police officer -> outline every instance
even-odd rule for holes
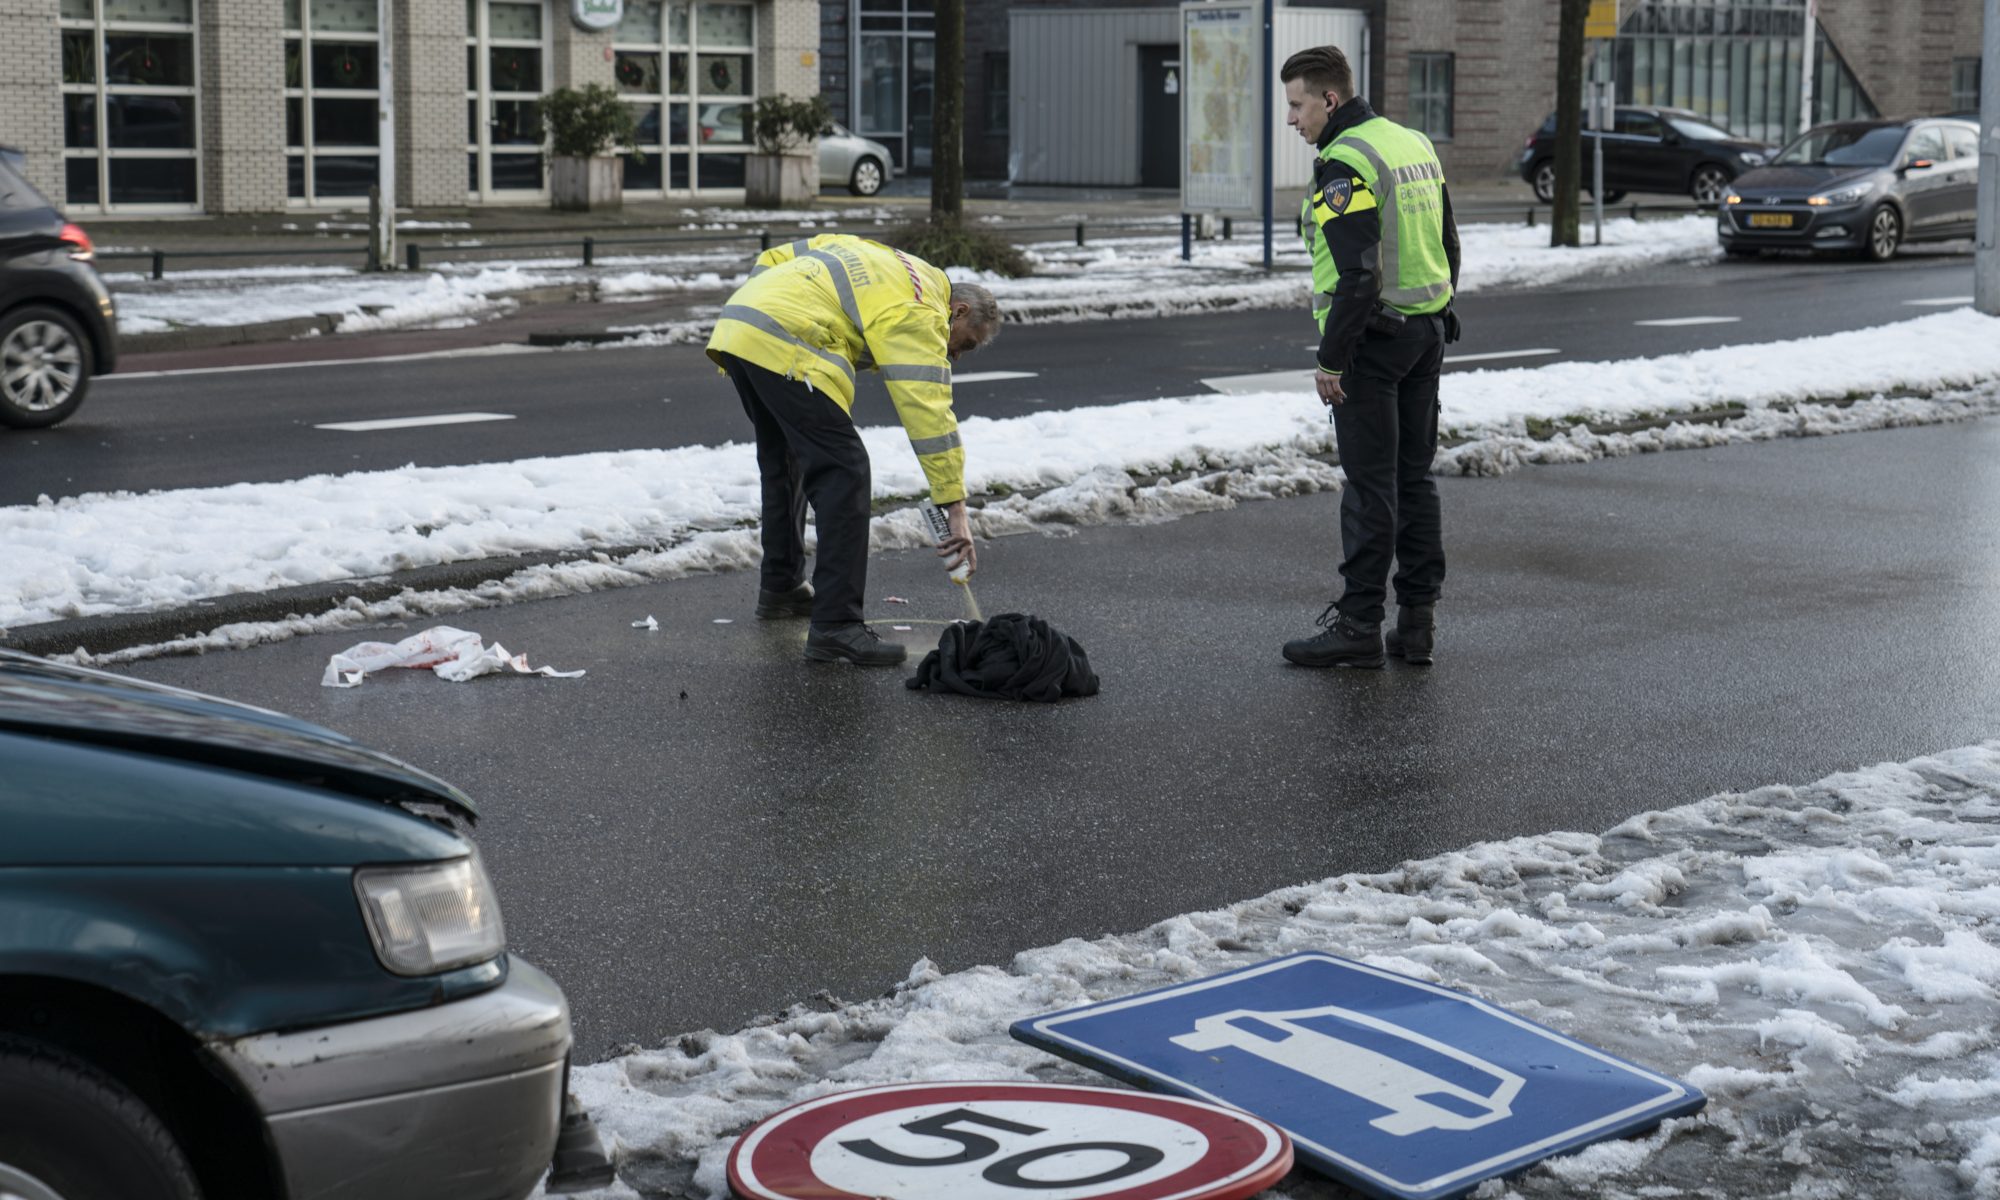
[[[804,653],[808,660],[891,666],[906,659],[905,647],[882,641],[862,620],[872,495],[869,455],[851,418],[857,363],[880,371],[929,484],[931,499],[947,513],[952,534],[939,548],[948,569],[977,562],[964,503],[964,457],[952,404],[950,362],[992,339],[1001,324],[996,302],[982,287],[951,283],[942,271],[914,256],[856,236],[823,235],[767,251],[723,308],[706,352],[732,380],[755,428],[762,495],[762,570],[756,614],[759,618],[811,617]],[[804,581],[806,504],[815,512],[819,546],[812,584]]]
[[[1429,469],[1436,450],[1443,345],[1457,339],[1457,320],[1449,308],[1459,271],[1459,242],[1439,161],[1428,138],[1377,115],[1355,92],[1351,68],[1341,49],[1329,46],[1298,51],[1281,68],[1291,127],[1318,149],[1314,185],[1302,207],[1301,226],[1313,259],[1313,313],[1321,329],[1316,378],[1318,395],[1332,410],[1340,462],[1347,479],[1341,505],[1343,592],[1317,620],[1322,632],[1284,645],[1284,657],[1304,666],[1381,668],[1386,660],[1382,626],[1392,558],[1400,613],[1386,650],[1416,664],[1432,662],[1435,605],[1445,573],[1439,500]]]

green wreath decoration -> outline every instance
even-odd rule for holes
[[[646,71],[637,58],[621,57],[617,63],[615,72],[618,82],[622,85],[635,88],[642,87],[645,81]]]
[[[731,75],[728,60],[724,59],[712,59],[709,65],[709,74],[711,85],[715,90],[725,92],[731,90]]]

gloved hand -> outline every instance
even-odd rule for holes
[[[1452,307],[1447,306],[1442,315],[1444,334],[1444,343],[1449,344],[1459,341],[1462,333],[1460,321]]]

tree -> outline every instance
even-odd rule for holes
[[[937,223],[958,223],[963,213],[964,9],[963,0],[935,0],[935,61],[931,204],[931,220]]]
[[[1581,131],[1585,65],[1585,33],[1590,0],[1561,0],[1559,21],[1556,110],[1555,197],[1551,224],[1551,246],[1577,247],[1580,243],[1580,187],[1582,171]]]

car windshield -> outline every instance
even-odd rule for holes
[[[1734,135],[1719,127],[1698,119],[1677,116],[1668,118],[1669,124],[1684,137],[1701,140],[1734,140]]]
[[[1775,161],[1782,165],[1884,166],[1893,161],[1905,133],[1901,126],[1857,127],[1848,126],[1811,131],[1787,146]]]

